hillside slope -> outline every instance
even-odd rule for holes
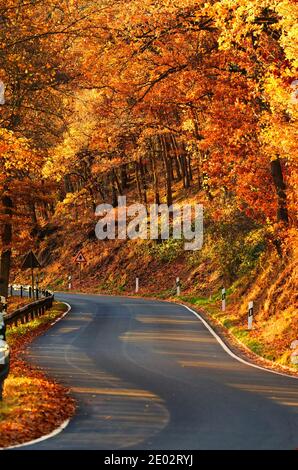
[[[204,309],[231,331],[234,335],[258,354],[286,365],[291,365],[291,342],[298,339],[298,280],[298,264],[296,234],[293,230],[287,244],[291,248],[280,258],[264,226],[260,226],[239,211],[227,210],[225,218],[217,220],[211,219],[209,209],[205,211],[204,245],[201,251],[185,252],[183,240],[167,240],[162,242],[147,240],[97,240],[94,231],[96,220],[95,216],[84,214],[78,219],[69,216],[67,205],[57,209],[51,223],[40,232],[40,240],[37,248],[44,265],[42,283],[56,290],[68,290],[68,276],[72,276],[72,290],[99,293],[134,295],[136,276],[140,283],[139,295],[173,299],[176,295],[176,276],[181,280],[181,298]],[[203,195],[193,190],[185,191],[177,184],[174,192],[175,200],[180,204],[202,202]],[[255,309],[254,326],[252,333],[247,330],[247,305],[250,300],[254,300]],[[87,262],[82,268],[80,284],[79,268],[74,259],[79,250],[83,252]],[[227,290],[227,312],[221,312],[221,289],[223,285]],[[16,272],[16,280],[26,280],[23,273]],[[133,190],[127,194],[130,201],[136,196]]]

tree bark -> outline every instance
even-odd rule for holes
[[[1,199],[4,211],[5,219],[4,223],[2,227],[1,234],[2,250],[0,260],[1,263],[0,268],[0,295],[6,297],[8,296],[8,291],[9,279],[11,264],[11,253],[12,231],[12,209],[13,207],[12,200],[9,195],[4,194]]]
[[[271,161],[271,172],[277,196],[277,221],[282,222],[288,224],[289,221],[287,204],[286,185],[284,181],[281,163],[279,157],[275,160]]]
[[[127,189],[128,184],[127,171],[127,165],[125,164],[121,166],[120,175],[122,191],[125,191],[123,190]]]
[[[175,136],[171,134],[171,140],[172,148],[174,152],[174,160],[176,173],[177,177],[177,181],[181,181],[182,178],[180,164],[178,156],[179,154]]]
[[[135,174],[137,186],[138,193],[140,202],[142,202],[142,196],[141,183],[140,179],[139,170],[138,162],[135,162]]]
[[[140,173],[142,186],[143,192],[143,201],[147,206],[147,188],[146,173],[144,167],[144,163],[143,165],[142,159],[140,159],[139,164]]]
[[[114,181],[116,185],[119,195],[123,194],[122,193],[122,186],[120,182],[118,177],[117,172],[114,168],[113,170],[113,175]]]
[[[155,204],[160,204],[159,184],[159,181],[156,160],[155,148],[154,141],[151,146],[151,160],[152,174],[154,190],[154,200]]]
[[[162,135],[160,136],[161,150],[162,156],[166,172],[166,193],[167,205],[170,206],[173,204],[172,189],[172,166],[168,156],[167,147],[166,141],[164,136]]]

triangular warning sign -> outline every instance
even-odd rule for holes
[[[26,256],[22,264],[22,269],[34,268],[41,267],[41,265],[38,260],[36,256],[33,251],[30,251]]]
[[[75,260],[75,262],[80,263],[85,263],[86,261],[86,259],[81,251],[76,255]]]

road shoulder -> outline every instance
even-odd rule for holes
[[[7,338],[11,348],[11,368],[9,376],[5,383],[3,400],[0,404],[0,448],[7,448],[49,436],[63,428],[75,411],[75,401],[69,394],[69,390],[54,381],[39,368],[26,362],[27,347],[35,338],[45,333],[54,324],[65,316],[69,312],[70,306],[60,302],[54,304],[53,308],[44,315],[26,324],[8,328],[7,333]]]

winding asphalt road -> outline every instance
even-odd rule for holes
[[[157,450],[202,449],[294,449],[298,447],[298,379],[280,376],[242,364],[227,354],[198,318],[182,306],[156,301],[103,296],[59,294],[55,297],[70,303],[72,308],[69,315],[32,344],[30,351],[30,360],[45,368],[50,374],[64,384],[70,387],[79,404],[78,412],[62,433],[46,441],[25,447],[25,449],[102,449],[108,450],[131,449]]]

